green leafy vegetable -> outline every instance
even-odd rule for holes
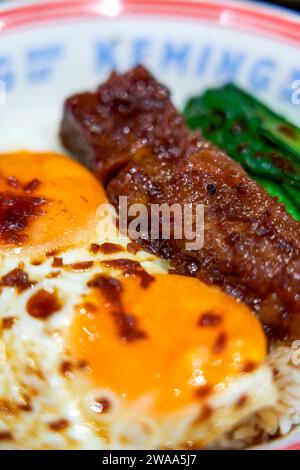
[[[289,196],[300,210],[300,191],[296,188],[293,187],[286,184],[284,186],[283,184],[283,189]]]
[[[285,204],[286,209],[294,218],[300,222],[300,191],[298,194],[299,199],[298,200],[298,204],[289,194],[285,187],[277,184],[271,180],[265,179],[250,175],[255,180],[273,197],[277,197],[278,201]],[[290,186],[287,186],[287,190],[291,188]]]
[[[288,122],[252,96],[232,84],[216,89],[210,89],[200,96],[189,100],[184,111],[188,124],[192,129],[201,129],[204,137],[213,142],[228,153],[231,157],[237,161],[273,196],[277,196],[280,201],[285,203],[287,209],[296,219],[300,221],[300,129]]]

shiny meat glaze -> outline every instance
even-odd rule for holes
[[[189,131],[169,100],[169,93],[141,66],[123,75],[112,74],[108,81],[93,94],[87,93],[71,97],[66,101],[61,130],[61,135],[64,145],[94,171],[99,179],[108,183],[107,190],[111,202],[117,207],[119,195],[128,195],[129,203],[160,204],[164,203],[173,204],[201,203],[205,205],[205,246],[197,251],[185,251],[186,240],[145,240],[139,241],[146,249],[168,259],[176,273],[197,277],[207,283],[219,286],[227,293],[246,302],[258,314],[270,338],[285,340],[298,339],[300,334],[300,247],[299,224],[288,215],[283,206],[273,199],[259,186],[249,178],[240,166],[215,147]]]
[[[96,93],[84,93],[73,96],[66,101],[61,129],[61,138],[65,146],[86,165],[94,171],[100,180],[106,182],[140,152],[144,153],[147,148],[157,156],[172,156],[176,157],[184,153],[188,132],[185,126],[183,118],[179,115],[169,99],[170,94],[166,87],[156,82],[152,76],[141,66],[121,77],[113,72],[107,83],[100,86]]]

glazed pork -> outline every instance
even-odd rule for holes
[[[141,66],[124,75],[118,75],[113,72],[108,81],[99,87],[96,93],[84,93],[73,96],[66,101],[61,129],[61,138],[64,145],[68,149],[86,165],[93,170],[101,181],[106,183],[131,160],[144,153],[147,149],[157,157],[179,157],[184,154],[189,133],[182,118],[170,101],[170,94],[167,88],[159,83]]]
[[[205,236],[204,245],[201,249],[190,251],[186,249],[186,239],[154,240],[148,237],[138,241],[144,248],[168,260],[174,272],[198,278],[206,283],[218,286],[228,294],[247,303],[259,317],[269,337],[276,340],[291,340],[300,338],[300,225],[287,214],[283,205],[271,197],[256,183],[250,179],[242,168],[216,147],[202,139],[199,133],[189,132],[182,118],[171,103],[168,90],[160,84],[142,67],[138,67],[122,75],[112,74],[106,83],[100,86],[95,93],[85,93],[73,96],[66,101],[61,128],[61,137],[64,144],[75,156],[92,169],[100,180],[105,183],[110,201],[118,208],[119,195],[127,195],[130,203],[143,203],[149,207],[153,204],[205,204]]]

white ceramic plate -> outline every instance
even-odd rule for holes
[[[246,2],[174,0],[72,0],[27,2],[4,2],[0,8],[0,127],[0,151],[22,149],[58,150],[60,146],[57,134],[64,98],[74,92],[92,88],[105,79],[113,67],[124,71],[139,61],[149,67],[157,77],[171,88],[176,103],[180,108],[186,98],[207,88],[229,81],[234,81],[259,97],[300,125],[300,95],[295,88],[300,77],[300,17],[287,11]],[[298,431],[289,437],[264,448],[300,448],[300,436]]]

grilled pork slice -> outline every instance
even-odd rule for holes
[[[227,293],[247,303],[258,315],[270,337],[283,340],[300,338],[300,245],[299,224],[287,214],[284,207],[266,193],[262,188],[249,178],[241,167],[213,145],[201,139],[199,135],[188,131],[182,118],[171,104],[168,91],[160,84],[142,67],[138,67],[123,75],[113,74],[94,94],[88,93],[73,96],[66,101],[61,130],[62,141],[70,151],[93,170],[100,180],[106,182],[109,199],[118,208],[118,196],[127,195],[130,203],[145,203],[149,209],[152,204],[205,204],[205,240],[202,249],[191,251],[186,250],[187,239],[154,240],[147,237],[140,242],[145,248],[169,260],[172,267],[178,273],[196,277],[208,284],[217,285]]]
[[[158,157],[165,156],[177,157],[184,153],[187,139],[189,134],[183,119],[178,113],[169,99],[170,94],[167,88],[156,81],[145,68],[140,66],[121,76],[113,72],[107,82],[100,86],[95,93],[83,93],[71,97],[65,102],[64,113],[60,133],[63,144],[68,149],[86,165],[95,172],[98,178],[103,182],[107,182],[139,152],[144,152],[146,147]]]

